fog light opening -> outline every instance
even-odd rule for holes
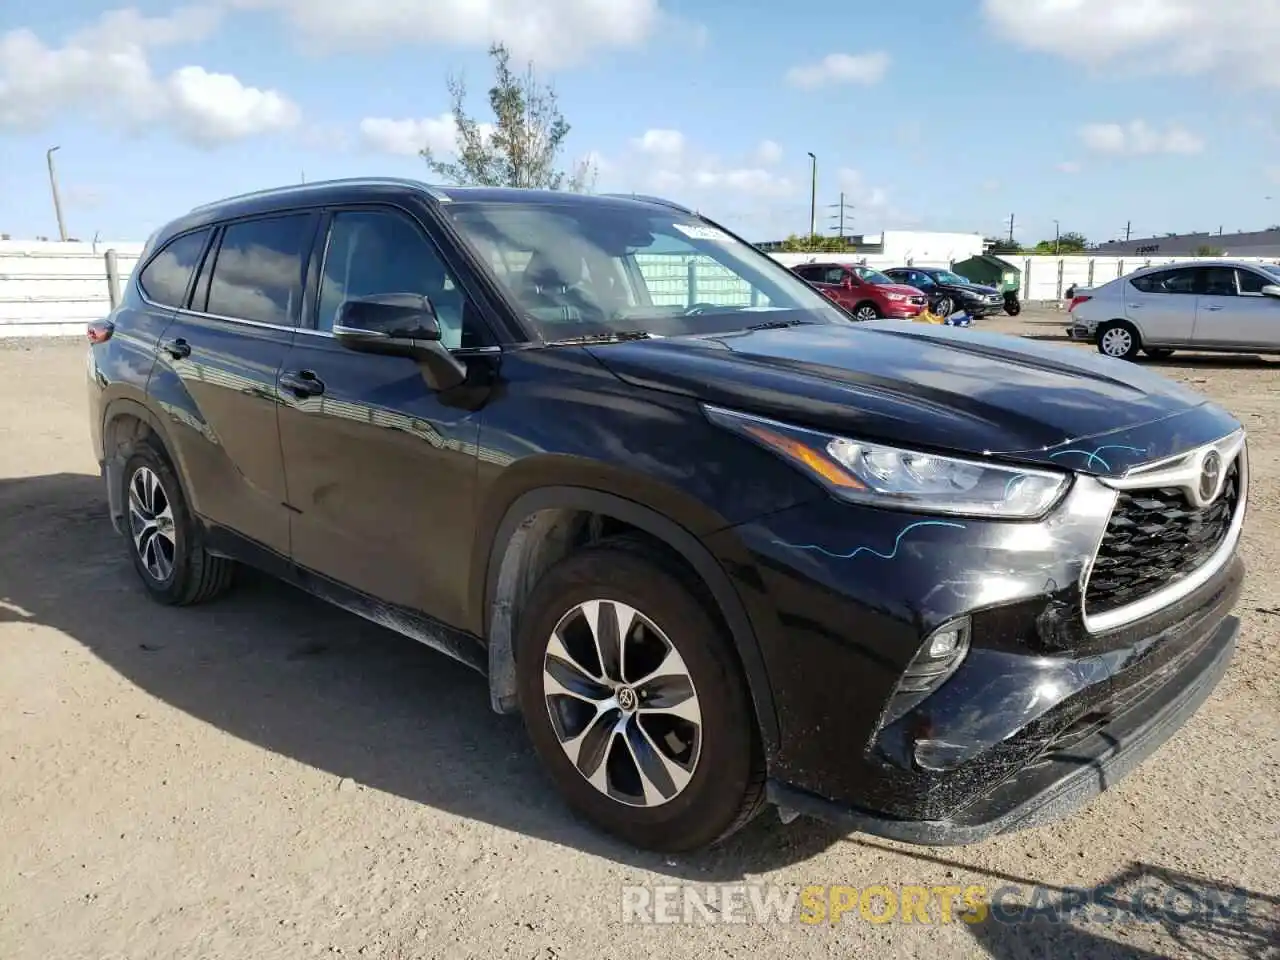
[[[884,725],[895,722],[916,707],[944,684],[958,668],[968,651],[970,642],[971,624],[968,616],[947,622],[938,627],[925,638],[918,652],[904,671],[885,717]]]

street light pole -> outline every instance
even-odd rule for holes
[[[60,239],[63,243],[67,240],[67,236],[59,194],[55,169],[53,155],[61,147],[55,146],[47,150],[47,162],[52,195],[57,221]]]
[[[811,202],[810,235],[811,241],[816,235],[816,157],[814,153],[808,152],[811,162]]]
[[[1059,254],[1059,246],[1060,234],[1059,221],[1054,219],[1055,227],[1055,243],[1054,248],[1055,252],[1055,256]]]

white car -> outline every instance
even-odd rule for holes
[[[1073,339],[1096,342],[1101,354],[1131,360],[1140,350],[1152,357],[1168,356],[1175,349],[1221,352],[1280,352],[1280,265],[1216,258],[1145,268],[1094,288],[1076,289],[1069,310],[1073,321],[1068,331]]]

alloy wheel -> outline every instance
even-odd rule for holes
[[[855,312],[855,319],[862,321],[870,321],[878,318],[878,314],[874,307],[864,305]]]
[[[656,625],[636,609],[616,601],[597,599],[578,604],[562,617],[548,641],[542,672],[543,694],[556,738],[579,773],[596,789],[616,801],[633,807],[656,807],[679,797],[694,775],[702,746],[702,715],[691,673],[673,643]]]
[[[175,524],[169,499],[156,473],[147,466],[139,466],[130,480],[128,502],[131,533],[135,549],[146,570],[157,581],[165,583],[173,574],[176,551]]]
[[[1105,331],[1102,337],[1102,352],[1108,356],[1117,357],[1123,357],[1131,352],[1133,345],[1132,335],[1122,327],[1112,327]]]

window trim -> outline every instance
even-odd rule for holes
[[[131,273],[133,284],[139,296],[145,303],[158,309],[183,310],[190,301],[193,291],[193,286],[208,255],[211,244],[219,233],[217,224],[202,224],[176,234],[155,250],[141,266],[135,268]],[[161,255],[177,242],[201,231],[208,232],[178,305],[167,305],[154,300],[146,291],[142,283],[142,275]]]
[[[1138,294],[1150,296],[1197,296],[1202,295],[1203,286],[1203,266],[1183,266],[1173,265],[1163,267],[1129,277],[1127,282]],[[1136,285],[1135,281],[1143,280],[1166,273],[1170,274],[1179,273],[1192,274],[1192,285],[1190,290],[1186,292],[1166,291],[1146,291]]]

